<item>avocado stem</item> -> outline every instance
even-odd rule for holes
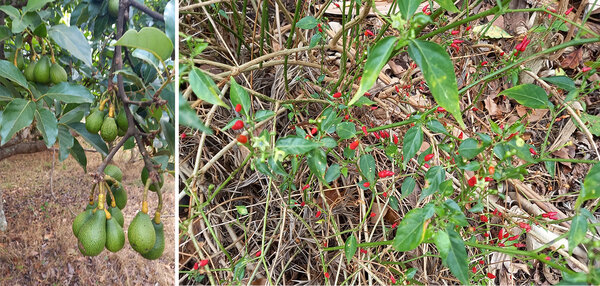
[[[111,199],[111,206],[114,207],[116,206],[115,199],[114,195],[111,188],[110,188],[106,182],[105,180],[103,183],[104,185],[105,183],[105,189],[106,187],[108,191],[107,191]],[[109,175],[105,175],[105,177],[108,177],[112,179]]]

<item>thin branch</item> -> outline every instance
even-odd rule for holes
[[[155,11],[151,10],[151,9],[140,2],[129,0],[125,0],[128,4],[145,13],[151,17],[157,20],[164,22],[164,18],[163,15]]]

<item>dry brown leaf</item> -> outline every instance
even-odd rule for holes
[[[544,117],[548,112],[550,110],[546,109],[535,109],[527,118],[528,122],[534,122],[538,121]]]
[[[517,105],[516,108],[517,113],[519,117],[522,117],[527,114],[527,109],[526,107],[521,105]]]
[[[485,109],[489,112],[490,116],[494,116],[498,117],[502,115],[502,112],[499,110],[497,105],[491,96],[489,96],[484,99],[484,101]]]
[[[579,66],[580,63],[582,59],[582,50],[583,49],[579,48],[574,51],[566,55],[562,61],[561,62],[561,67],[565,68],[574,69]]]

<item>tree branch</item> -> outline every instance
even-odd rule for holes
[[[37,153],[42,151],[47,150],[47,148],[44,142],[40,140],[40,141],[23,142],[16,144],[8,146],[0,147],[0,161],[14,155],[21,154]]]
[[[127,1],[129,5],[134,7],[139,10],[145,13],[151,17],[157,20],[164,22],[164,18],[163,15],[157,12],[152,10],[146,6],[142,3],[135,1]]]

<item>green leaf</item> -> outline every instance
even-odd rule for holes
[[[397,1],[398,7],[402,16],[403,20],[407,20],[411,19],[414,14],[418,8],[418,7],[421,2],[420,0],[404,0],[400,1]]]
[[[202,100],[203,100],[214,105],[218,105],[229,109],[229,106],[222,101],[219,96],[220,92],[214,81],[198,68],[194,68],[189,75],[189,82],[195,95]]]
[[[36,120],[36,126],[42,135],[43,139],[45,143],[48,148],[52,147],[56,141],[56,137],[58,136],[58,123],[56,118],[53,113],[46,109],[42,107],[35,110],[34,116]]]
[[[356,127],[354,123],[350,122],[342,122],[336,126],[336,132],[340,138],[341,139],[349,139],[355,137],[356,131]]]
[[[154,27],[144,27],[138,32],[133,29],[128,30],[114,45],[119,45],[134,48],[142,49],[152,53],[159,59],[166,60],[170,57],[173,51],[173,44],[164,32]]]
[[[273,177],[273,175],[269,167],[266,163],[262,161],[258,158],[254,159],[254,165],[255,165],[257,170],[263,174],[269,176],[269,177]]]
[[[448,266],[453,275],[460,280],[462,285],[469,285],[469,270],[468,266],[467,253],[462,238],[452,229],[454,225],[448,225],[447,230],[449,240],[450,240],[449,247],[446,258],[442,257],[442,258]]]
[[[324,179],[324,175],[327,168],[327,160],[325,152],[322,150],[317,148],[308,153],[307,160],[308,166],[312,173],[320,179]]]
[[[231,102],[234,108],[239,104],[241,105],[242,109],[241,113],[248,117],[249,115],[249,111],[251,107],[251,103],[250,98],[246,90],[241,86],[237,83],[233,77],[231,77],[230,84],[230,96]]]
[[[361,80],[359,89],[354,95],[347,106],[351,106],[358,101],[360,97],[374,85],[382,69],[389,60],[393,52],[398,39],[393,36],[380,39],[370,50],[364,67],[364,71]]]
[[[558,87],[567,91],[571,91],[576,89],[576,87],[574,81],[570,78],[566,76],[555,76],[551,77],[547,77],[541,78],[543,80],[550,83],[555,85]]]
[[[467,139],[463,141],[460,145],[458,150],[459,154],[469,160],[475,158],[484,148],[480,146],[478,141],[472,138],[467,138]]]
[[[403,148],[404,164],[406,164],[410,159],[414,157],[420,148],[423,142],[423,133],[420,126],[414,126],[409,129],[406,133],[403,140]]]
[[[323,119],[320,126],[322,131],[328,132],[329,129],[333,126],[336,121],[337,117],[335,111],[330,107],[328,108],[327,108],[322,112],[322,116],[321,116]]]
[[[321,141],[322,145],[327,148],[335,148],[337,145],[337,141],[334,139],[330,137],[325,137],[321,139]]]
[[[437,2],[441,7],[450,12],[455,13],[459,12],[458,8],[455,6],[452,0],[437,0],[434,2]]]
[[[416,182],[414,178],[412,177],[406,177],[401,186],[401,191],[403,199],[404,198],[408,196],[414,191],[416,184]]]
[[[30,11],[36,11],[40,9],[45,5],[54,1],[55,0],[28,0],[26,7],[22,10],[24,14]]]
[[[8,27],[4,26],[0,27],[0,42],[2,42],[6,40],[12,36],[12,32],[11,31]]]
[[[448,135],[449,134],[447,130],[443,125],[443,124],[438,121],[437,119],[433,119],[433,120],[427,122],[426,124],[427,128],[434,132]]]
[[[70,148],[69,152],[73,157],[82,167],[85,173],[87,173],[87,158],[85,152],[85,151],[77,140],[75,139],[73,143],[74,143],[72,147]]]
[[[304,154],[320,146],[320,144],[303,138],[293,136],[290,136],[277,140],[276,145],[277,148],[289,154]]]
[[[422,193],[420,194],[419,201],[423,200],[426,197],[434,193],[438,190],[441,183],[445,180],[446,174],[444,169],[440,166],[433,166],[426,172],[425,177],[428,187],[422,190]]]
[[[426,218],[424,209],[420,208],[416,208],[408,212],[398,226],[394,240],[392,245],[396,250],[401,252],[408,251],[415,249],[423,241],[424,235],[424,225]]]
[[[70,133],[68,128],[64,125],[59,125],[58,130],[59,152],[59,161],[64,161],[68,156],[70,152],[70,149],[73,147],[74,143],[74,138],[72,134]]]
[[[241,258],[235,265],[233,271],[234,277],[236,281],[240,281],[244,279],[245,275],[247,261],[246,258]]]
[[[591,199],[595,199],[600,197],[600,163],[596,163],[590,170],[586,176],[584,180],[583,187],[576,202],[575,208],[578,209],[581,204],[585,201]]]
[[[313,29],[318,25],[318,21],[315,17],[311,16],[307,16],[301,19],[296,23],[296,27],[302,29]]]
[[[434,242],[440,255],[444,261],[446,260],[451,246],[450,243],[450,239],[447,232],[440,230],[441,231],[437,231],[434,235]]]
[[[21,18],[21,14],[18,9],[12,6],[4,5],[6,6],[0,6],[0,11],[1,11],[8,15],[13,21],[16,19]]]
[[[269,118],[276,114],[275,113],[275,112],[271,110],[258,110],[255,114],[255,120],[257,123]]]
[[[369,182],[374,182],[375,180],[375,171],[376,167],[375,160],[373,156],[369,154],[364,154],[360,157],[359,162],[359,167],[361,172]]]
[[[553,105],[548,99],[547,94],[544,89],[536,85],[532,84],[522,84],[503,91],[498,95],[505,95],[515,100],[520,104],[530,108],[539,109],[543,109],[547,108],[550,109]]]
[[[452,114],[462,128],[466,128],[462,118],[459,102],[459,97],[456,79],[455,75],[454,66],[447,52],[438,44],[431,42],[416,40],[410,40],[408,48],[408,52],[410,56],[417,64],[420,68],[434,98],[438,104]]]
[[[236,209],[238,213],[239,214],[243,216],[247,215],[248,213],[247,207],[242,205],[238,205],[237,207],[236,205]]]
[[[92,50],[90,45],[88,41],[83,34],[77,27],[73,26],[68,27],[62,24],[58,25],[52,26],[48,32],[48,34],[63,50],[68,51],[71,55],[80,60],[84,62],[87,66],[92,67]]]
[[[0,146],[3,145],[10,140],[15,133],[24,128],[28,126],[32,123],[34,116],[35,107],[35,103],[21,98],[17,98],[10,102],[3,111],[2,120],[0,123],[0,135],[1,139]]]
[[[83,86],[76,84],[65,82],[63,82],[53,86],[49,89],[45,95],[50,98],[67,103],[90,103],[94,102],[94,95],[91,94],[88,89]]]
[[[97,134],[92,134],[88,132],[83,123],[79,122],[74,122],[66,125],[73,130],[86,140],[91,146],[95,148],[98,152],[104,156],[108,156],[108,148],[106,144],[102,138]],[[59,129],[62,125],[59,125]],[[60,129],[59,132],[60,133]]]
[[[322,39],[322,34],[320,33],[315,33],[311,38],[309,45],[309,49],[311,49],[315,47]]]
[[[205,126],[196,113],[187,102],[179,92],[179,123],[184,126],[199,130],[208,134],[213,134],[213,130],[206,126]]]
[[[28,86],[27,81],[24,76],[22,72],[10,62],[5,60],[0,60],[0,77],[6,78],[7,79],[17,84],[26,89],[28,89]]]
[[[593,135],[600,136],[600,116],[596,116],[588,114],[584,112],[581,113],[581,118],[583,122],[587,125],[589,124],[588,128]]]
[[[340,174],[341,167],[338,164],[334,164],[328,168],[326,173],[325,176],[325,181],[328,183],[330,183],[338,178],[339,178]]]
[[[351,234],[347,239],[345,243],[344,250],[347,261],[348,265],[357,251],[357,240],[354,234]]]
[[[571,228],[569,232],[569,239],[568,237],[569,245],[569,254],[572,254],[573,250],[581,243],[582,243],[585,238],[588,227],[587,226],[587,218],[581,214],[577,214],[573,219],[571,224]]]
[[[175,2],[174,0],[170,0],[166,5],[163,13],[164,17],[165,29],[167,35],[173,44],[174,42],[175,44],[176,37],[175,39],[175,34],[177,23],[175,19]]]

